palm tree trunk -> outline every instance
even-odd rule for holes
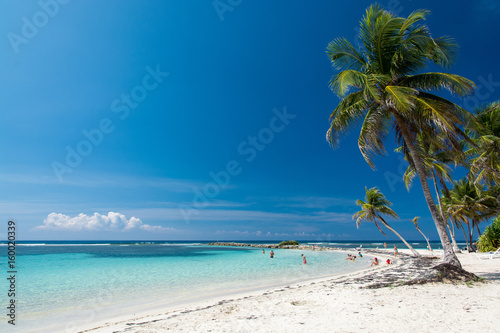
[[[433,251],[430,244],[428,239],[423,232],[419,229],[418,230],[422,235],[425,239],[428,245],[428,249],[432,252]]]
[[[482,236],[481,235],[481,232],[478,225],[480,223],[476,223],[475,225],[478,232],[478,237]]]
[[[470,223],[473,223],[471,222],[467,223],[469,235],[468,244],[469,242],[468,248],[468,252],[472,252],[473,250],[472,242],[473,238],[473,232],[474,230],[472,226],[472,229]]]
[[[468,237],[465,230],[465,228],[462,224],[461,228],[464,234],[464,238],[466,242],[467,246],[468,251],[469,250],[468,239]]]
[[[402,242],[411,250],[415,257],[421,257],[421,255],[401,236],[391,227],[389,225],[380,215],[377,215],[377,217],[386,228],[392,232],[401,239]]]
[[[444,216],[444,213],[438,187],[434,169],[433,168],[432,172],[434,187],[436,192],[438,203],[439,210],[443,221],[447,221],[446,220]],[[454,234],[451,229],[448,222],[447,224],[446,222],[446,226],[448,229],[449,233],[452,240],[452,246],[453,250],[456,254],[461,252],[455,239]]]
[[[402,134],[409,151],[422,187],[427,204],[432,216],[441,241],[444,253],[443,260],[444,263],[448,263],[461,268],[461,264],[453,250],[446,229],[445,223],[441,217],[434,202],[427,180],[424,170],[424,167],[417,150],[413,143],[412,139],[405,124],[404,119],[395,111],[394,113],[395,119]]]
[[[454,227],[452,230],[453,224],[451,228],[450,225],[452,223],[451,221],[445,225],[447,226],[447,227],[449,231],[452,242],[453,250],[456,253],[461,253],[461,252],[460,248],[459,248],[455,238],[455,232]]]

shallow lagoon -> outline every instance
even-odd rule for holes
[[[240,248],[194,245],[132,243],[116,244],[38,244],[31,246],[18,246],[17,264],[18,268],[18,329],[25,331],[42,331],[67,330],[96,321],[121,315],[183,304],[209,298],[277,286],[283,286],[301,281],[344,273],[369,267],[370,258],[363,258],[354,262],[345,260],[345,255],[333,252],[288,250],[276,249],[274,259],[269,258],[269,248],[264,255],[260,248]],[[301,256],[302,252],[306,255],[308,264],[304,266]]]

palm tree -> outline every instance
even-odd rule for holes
[[[357,200],[355,203],[363,209],[353,215],[353,219],[356,219],[356,225],[358,229],[364,220],[375,223],[376,226],[382,234],[386,235],[380,227],[377,220],[389,230],[393,232],[412,252],[416,257],[420,257],[420,254],[398,233],[388,224],[382,216],[382,214],[396,218],[400,217],[389,207],[393,204],[388,201],[378,188],[374,187],[368,190],[365,186],[366,195],[365,196],[365,201]]]
[[[474,143],[466,153],[472,157],[470,164],[470,170],[475,179],[475,183],[483,182],[488,185],[500,184],[500,101],[497,101],[476,110],[476,117],[468,123],[466,132],[470,137]]]
[[[465,241],[468,243],[468,237],[463,224],[464,219],[461,219],[459,214],[454,213],[452,207],[454,203],[450,196],[450,193],[444,193],[444,190],[441,199],[443,209],[443,213],[450,222],[453,223],[453,227],[455,227],[463,231]]]
[[[475,186],[467,179],[465,178],[454,182],[454,186],[450,191],[449,201],[447,201],[447,205],[448,213],[452,219],[461,224],[467,225],[468,233],[465,238],[468,239],[468,245],[469,251],[473,250],[473,239],[474,228],[477,228],[479,235],[481,235],[478,224],[482,221],[486,220],[494,215],[494,211],[492,208],[495,204],[495,198],[488,195],[486,193],[480,185]]]
[[[460,128],[468,119],[470,115],[464,110],[453,103],[432,93],[435,90],[446,89],[461,96],[472,93],[474,86],[473,82],[458,75],[437,72],[419,73],[431,61],[438,65],[445,67],[450,65],[455,55],[456,46],[449,37],[433,38],[425,25],[419,24],[429,12],[424,10],[417,10],[406,18],[396,17],[376,4],[369,7],[360,23],[360,38],[362,46],[358,51],[346,38],[335,39],[327,46],[327,53],[331,60],[333,66],[341,71],[333,77],[330,83],[331,89],[341,97],[341,101],[330,116],[331,125],[327,133],[327,140],[334,148],[338,146],[340,137],[357,124],[362,122],[358,143],[361,152],[368,164],[373,168],[372,154],[385,154],[384,141],[392,126],[405,154],[411,156],[421,183],[426,201],[434,221],[444,249],[444,262],[460,267],[462,266],[454,253],[446,231],[446,226],[435,204],[426,178],[424,165],[418,150],[414,143],[416,135],[421,129],[432,135],[442,132],[455,149],[460,150],[459,140],[465,136]]]
[[[418,219],[421,217],[416,216],[412,221],[414,224],[416,228],[422,235],[425,239],[428,245],[428,249],[432,252],[432,249],[429,240],[425,235],[420,229],[418,225]]]
[[[492,186],[484,193],[487,195],[495,199],[490,207],[491,211],[490,210],[489,215],[494,216],[500,216],[500,185],[494,185],[496,186]]]
[[[448,192],[447,182],[452,183],[451,173],[451,169],[447,164],[453,162],[457,163],[463,161],[463,157],[452,150],[450,146],[446,144],[446,138],[442,133],[434,137],[428,136],[424,131],[416,134],[416,144],[423,160],[425,174],[428,179],[432,179],[437,199],[439,211],[442,218],[445,222],[451,237],[453,250],[456,254],[460,252],[458,245],[455,238],[455,231],[453,222],[446,223],[445,212],[444,214],[438,183],[447,194]],[[413,179],[417,176],[414,163],[411,157],[407,155],[405,158],[409,163],[409,165],[403,176],[403,179],[408,192],[413,182]],[[399,147],[395,152],[402,152],[404,147]]]

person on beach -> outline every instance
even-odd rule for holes
[[[303,254],[301,255],[303,259],[303,264],[307,264],[306,258]]]
[[[372,262],[370,266],[374,266],[373,265],[377,266],[379,263],[378,259],[376,258],[378,257],[375,257]]]
[[[363,256],[361,252],[358,252],[358,255],[361,259]]]
[[[387,244],[388,243],[384,242],[384,247],[386,251],[387,249]]]
[[[390,259],[389,259],[386,260],[387,265],[393,264],[392,263]]]
[[[273,258],[274,257],[274,253],[271,249],[270,256],[270,258]]]
[[[394,245],[394,256],[397,257],[398,253],[398,249],[396,245]]]

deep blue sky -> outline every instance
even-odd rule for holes
[[[419,215],[421,229],[432,239],[438,238],[418,183],[408,193],[400,179],[407,165],[392,151],[395,147],[392,136],[387,140],[388,156],[376,158],[377,171],[371,170],[358,151],[356,129],[342,141],[341,148],[333,151],[325,141],[329,115],[339,101],[327,85],[334,72],[325,53],[326,45],[336,37],[355,38],[357,25],[370,1],[240,1],[219,1],[218,11],[212,1],[73,1],[55,6],[55,0],[42,0],[48,15],[37,1],[0,1],[1,68],[0,131],[2,138],[0,148],[0,220],[16,219],[19,239],[249,239],[290,239],[343,240],[384,239],[374,226],[367,223],[357,230],[351,216],[358,210],[354,200],[364,198],[364,187],[379,186],[402,219],[391,223],[406,239],[422,239],[409,220]],[[450,71],[474,80],[479,86],[476,96],[459,102],[470,110],[476,105],[500,99],[499,27],[500,7],[497,1],[386,1],[378,3],[404,17],[420,7],[433,11],[426,21],[434,36],[452,35],[461,47],[458,60]],[[68,150],[87,155],[67,159]],[[218,174],[220,185],[216,185],[211,174]],[[91,132],[93,143],[84,135]]]

